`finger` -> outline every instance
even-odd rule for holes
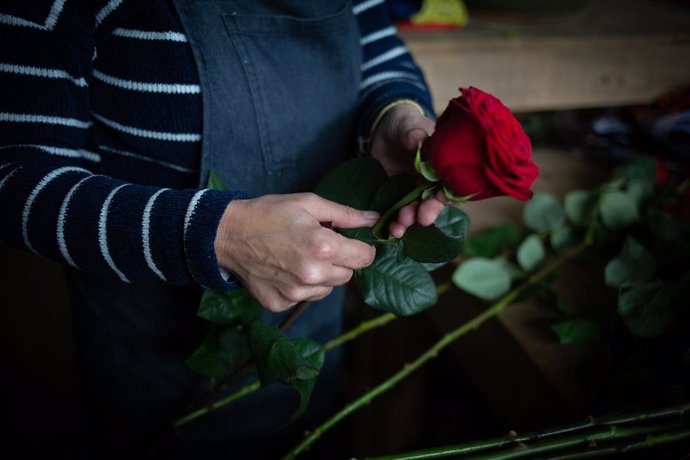
[[[326,296],[332,291],[332,287],[320,286],[291,286],[283,288],[279,292],[285,302],[291,306],[293,306],[298,302],[310,300],[318,300],[323,298]]]
[[[371,265],[375,257],[376,252],[374,247],[360,241],[346,238],[337,234],[333,234],[341,239],[338,245],[339,256],[334,260],[333,265],[353,270],[363,268]]]
[[[306,301],[317,301],[322,299],[326,297],[332,292],[333,288],[329,287],[327,288],[322,288],[324,289],[320,292],[316,292],[312,295],[311,296],[304,299]]]
[[[401,238],[404,234],[407,228],[415,222],[415,216],[420,202],[416,201],[404,207],[400,210],[396,219],[389,226],[389,231],[395,238]]]
[[[379,214],[374,211],[362,211],[324,199],[309,193],[310,197],[306,200],[305,207],[308,212],[320,222],[331,222],[334,227],[343,228],[349,228],[370,227],[374,225],[379,218]]]
[[[419,224],[423,226],[428,226],[432,224],[443,210],[445,206],[442,202],[433,198],[423,201],[418,207],[416,219]]]
[[[347,268],[337,265],[335,265],[330,262],[314,264],[297,271],[294,275],[290,284],[294,284],[308,286],[320,286],[333,287],[345,284],[350,280],[353,274],[352,269]]]
[[[402,141],[401,142],[404,149],[411,152],[415,152],[428,137],[429,137],[431,130],[430,130],[423,126],[416,126],[409,129],[404,132],[401,137]]]

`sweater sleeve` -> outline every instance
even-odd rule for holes
[[[100,158],[98,153],[89,150],[87,133],[91,125],[88,89],[92,73],[92,59],[95,51],[92,28],[94,17],[80,18],[84,11],[69,10],[64,1],[39,1],[33,2],[10,2],[0,7],[0,135],[0,239],[9,244],[62,262],[79,269],[110,275],[126,282],[165,282],[175,284],[197,284],[229,290],[237,285],[225,279],[218,267],[213,246],[219,221],[228,203],[243,194],[202,189],[175,190],[132,183],[98,174]]]
[[[360,29],[362,52],[362,81],[360,87],[360,111],[358,133],[360,149],[364,150],[373,125],[380,111],[393,102],[404,99],[415,101],[431,119],[435,118],[430,92],[421,70],[417,65],[391,23],[384,0],[356,0],[353,9]]]

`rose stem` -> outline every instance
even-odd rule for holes
[[[379,396],[392,388],[428,361],[437,356],[438,352],[442,350],[468,332],[475,329],[488,320],[494,317],[521,295],[526,289],[539,282],[546,276],[555,270],[589,246],[588,242],[584,241],[572,248],[550,264],[532,275],[522,284],[514,289],[486,310],[444,336],[415,360],[405,366],[391,377],[346,406],[317,427],[300,443],[289,452],[283,459],[288,460],[292,459],[308,448],[327,431],[351,413],[370,403]]]
[[[394,458],[398,460],[417,460],[443,458],[453,456],[473,454],[487,450],[513,447],[531,442],[536,442],[562,435],[576,433],[595,428],[609,427],[618,429],[622,426],[636,423],[653,422],[673,416],[682,417],[690,408],[690,404],[686,403],[681,405],[632,414],[620,415],[597,418],[591,417],[584,421],[575,424],[557,427],[547,431],[535,432],[519,436],[515,435],[489,439],[398,454],[371,458],[368,460],[386,460]],[[580,438],[572,437],[582,441],[591,440],[591,433],[579,433]],[[571,458],[569,453],[560,458]],[[579,452],[571,455],[580,455],[585,452]],[[676,427],[675,423],[667,425],[671,427]],[[587,454],[595,451],[587,449]]]
[[[398,210],[416,200],[423,193],[425,189],[432,185],[430,182],[424,182],[406,195],[381,216],[372,229],[373,234],[378,237],[382,228]]]

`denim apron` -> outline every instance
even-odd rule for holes
[[[193,51],[202,88],[203,106],[203,125],[200,187],[204,186],[211,170],[231,189],[247,191],[251,196],[312,190],[319,178],[354,150],[354,121],[360,75],[361,52],[358,27],[349,1],[319,0],[173,0]],[[153,439],[165,439],[173,419],[185,412],[185,404],[202,394],[207,382],[187,369],[183,362],[200,342],[207,325],[194,316],[200,293],[199,288],[123,284],[84,273],[70,275],[75,307],[74,314],[77,343],[83,365],[83,380],[89,406],[106,425],[95,429],[112,434],[107,441],[112,449],[124,446],[146,446]],[[276,384],[178,429],[174,437],[175,448],[162,456],[177,457],[187,449],[189,459],[228,453],[233,458],[267,458],[299,440],[299,433],[324,415],[337,387],[337,357],[330,353],[304,420],[285,430],[275,430],[287,420],[296,403],[296,395],[289,388]],[[285,333],[290,337],[311,337],[322,342],[341,333],[342,289],[336,289],[331,296],[310,306]],[[278,325],[286,314],[264,313],[264,321]]]

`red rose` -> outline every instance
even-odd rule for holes
[[[461,90],[461,96],[452,100],[437,121],[434,134],[425,142],[424,150],[429,162],[447,187],[455,194],[461,196],[473,195],[471,200],[479,200],[502,195],[508,195],[525,201],[533,196],[530,188],[539,172],[531,157],[531,144],[529,138],[511,112],[497,98],[476,88],[471,87]]]

